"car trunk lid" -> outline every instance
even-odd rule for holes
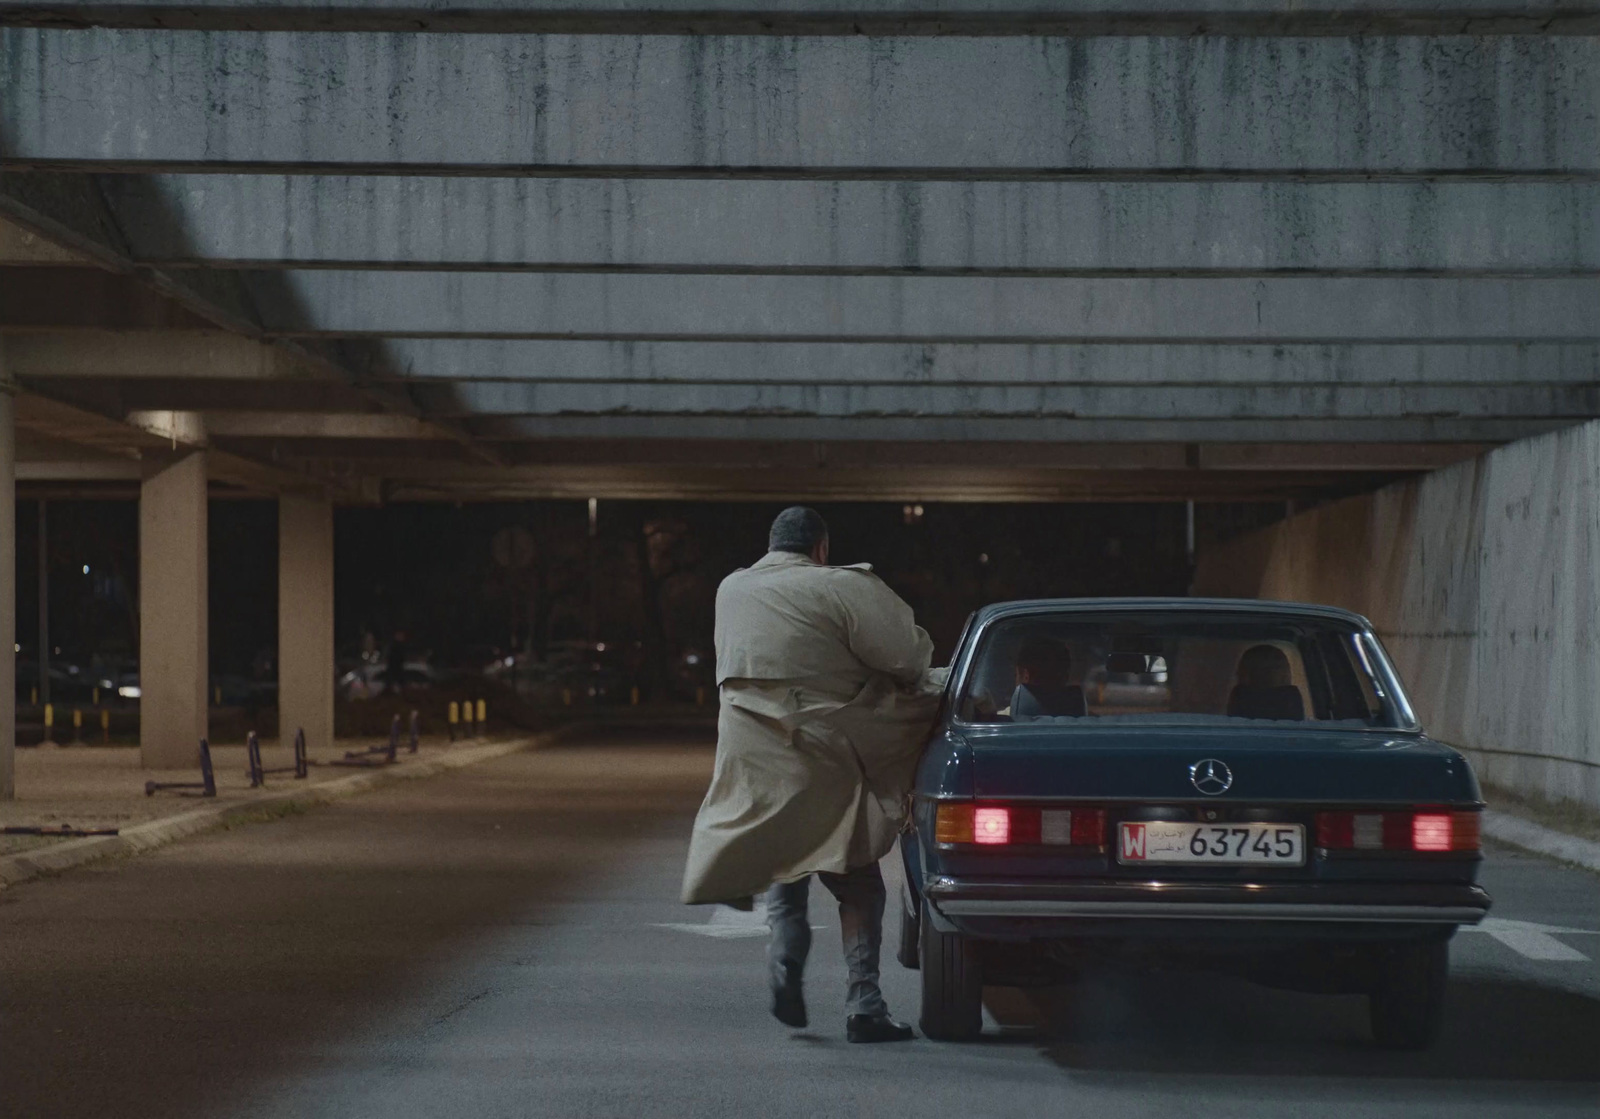
[[[1354,731],[1271,728],[1120,727],[1113,729],[1014,726],[965,732],[972,749],[975,794],[978,799],[1067,798],[1112,803],[1304,804],[1360,804],[1399,805],[1473,803],[1480,797],[1468,764],[1455,751],[1420,736]]]

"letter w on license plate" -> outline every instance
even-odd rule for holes
[[[1224,824],[1202,824],[1168,821],[1121,822],[1118,852],[1119,862],[1125,864],[1165,863],[1209,864],[1216,863],[1300,866],[1305,862],[1304,827],[1297,824],[1251,822]]]

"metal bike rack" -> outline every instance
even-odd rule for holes
[[[145,785],[145,796],[151,796],[160,791],[174,791],[183,796],[215,797],[217,793],[208,740],[201,738],[199,745],[199,752],[202,780],[198,782],[163,782],[147,781]]]
[[[247,774],[252,789],[265,785],[265,777],[270,774],[293,773],[295,779],[305,779],[308,775],[309,764],[304,729],[299,728],[293,742],[294,760],[293,765],[267,768],[263,766],[259,741],[256,732],[252,731],[247,736]]]

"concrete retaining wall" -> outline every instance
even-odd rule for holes
[[[1481,779],[1522,794],[1600,809],[1600,594],[1595,586],[1600,549],[1600,422],[1507,445],[1476,460],[1299,515],[1202,555],[1194,586],[1195,593],[1316,601],[1352,608],[1370,617],[1396,661],[1429,732],[1470,752]]]

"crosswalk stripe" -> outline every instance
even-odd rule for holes
[[[1558,939],[1552,934],[1567,935],[1597,935],[1595,930],[1576,929],[1500,918],[1485,918],[1479,925],[1466,927],[1461,931],[1484,933],[1526,958],[1540,961],[1587,962],[1588,956]]]

